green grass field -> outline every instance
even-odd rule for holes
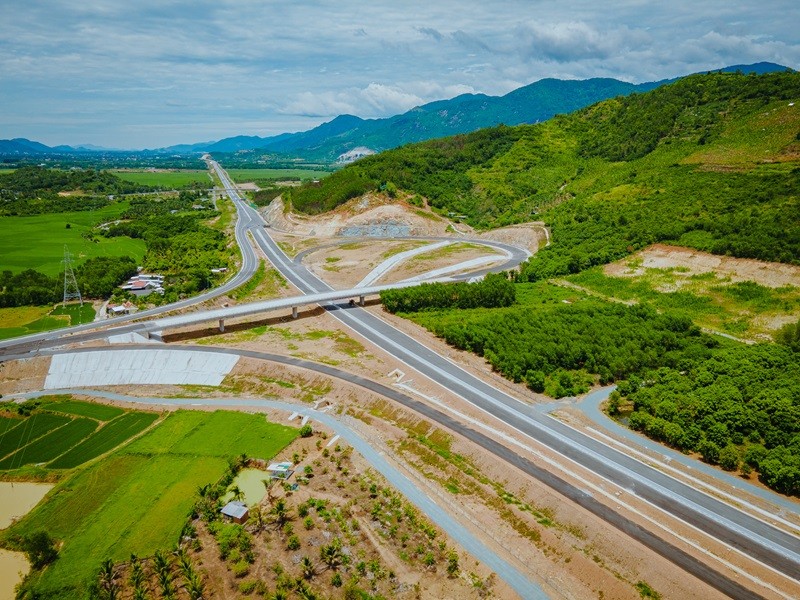
[[[36,588],[44,597],[85,598],[86,585],[106,557],[122,562],[133,553],[148,557],[157,549],[168,549],[173,547],[194,501],[197,487],[218,480],[226,470],[228,458],[244,453],[270,459],[297,436],[295,429],[266,422],[264,416],[220,411],[214,413],[179,411],[169,415],[152,430],[134,442],[58,484],[45,501],[1,535],[7,537],[26,534],[43,529],[62,542],[58,559],[42,573]]]
[[[125,237],[103,238],[98,237],[98,242],[91,242],[81,236],[97,224],[116,219],[129,206],[124,201],[97,210],[29,216],[0,217],[0,270],[9,270],[16,273],[31,268],[52,276],[58,275],[63,269],[62,263],[65,244],[73,255],[74,265],[79,264],[89,258],[103,256],[129,256],[138,261],[145,255],[145,241]]]
[[[85,303],[83,307],[76,305],[58,306],[52,310],[48,307],[26,307],[4,308],[0,309],[0,323],[6,326],[0,328],[0,340],[42,332],[93,321],[95,314],[91,304]]]
[[[48,468],[59,469],[67,469],[76,467],[103,454],[116,447],[133,436],[138,434],[152,424],[159,416],[154,413],[130,412],[115,419],[49,464]]]
[[[198,183],[207,184],[210,188],[212,183],[207,171],[203,170],[155,171],[141,171],[111,170],[110,172],[117,176],[121,179],[139,184],[177,189],[182,188],[194,183]]]
[[[0,463],[0,470],[15,469],[27,464],[34,464],[45,463],[52,460],[69,449],[88,436],[98,428],[97,420],[79,417],[70,421],[63,426],[53,430],[4,459]]]
[[[113,406],[90,402],[68,400],[61,402],[55,402],[47,404],[41,406],[41,408],[51,411],[87,417],[101,421],[109,421],[125,412],[123,409]]]
[[[278,181],[295,179],[306,180],[310,180],[321,179],[331,174],[329,171],[301,169],[231,169],[226,171],[235,183],[242,183],[258,181]]]

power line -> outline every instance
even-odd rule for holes
[[[80,302],[81,308],[83,304],[82,298],[72,266],[72,261],[71,254],[68,250],[66,244],[64,247],[64,258],[62,262],[64,263],[64,285],[63,302],[62,306],[66,307],[67,302],[76,299]]]

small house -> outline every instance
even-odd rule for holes
[[[290,478],[294,471],[292,468],[294,463],[288,462],[281,462],[279,463],[273,463],[268,466],[267,470],[271,478],[276,479],[281,479],[285,480]]]
[[[230,501],[221,510],[222,515],[227,518],[238,524],[242,524],[246,523],[249,517],[249,511],[247,507],[244,503],[237,501]]]

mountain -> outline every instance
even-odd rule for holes
[[[260,149],[268,152],[299,156],[313,160],[333,161],[343,154],[357,147],[366,147],[376,151],[380,151],[415,142],[469,132],[499,124],[514,125],[544,121],[558,114],[568,113],[604,99],[649,91],[678,79],[633,84],[609,78],[595,78],[586,80],[544,79],[515,90],[503,96],[489,96],[482,94],[464,94],[451,99],[432,102],[412,109],[405,113],[387,118],[366,120],[350,115],[342,115],[309,131],[266,138],[250,137],[229,138],[203,150],[225,152]],[[750,65],[736,65],[717,70],[723,72],[762,73],[791,70],[781,65],[763,62]]]
[[[38,142],[22,138],[0,140],[0,154],[41,154],[58,153],[66,151],[73,152],[74,148],[68,146],[50,147]],[[63,147],[68,150],[62,150]]]
[[[522,271],[522,279],[534,280],[561,276],[618,259],[654,242],[673,243],[713,253],[800,265],[800,135],[800,72],[787,72],[758,75],[735,72],[694,75],[644,93],[610,99],[536,125],[500,126],[467,134],[408,145],[359,160],[315,184],[296,188],[287,194],[296,210],[313,213],[329,210],[350,199],[394,184],[400,198],[424,197],[437,212],[463,214],[472,226],[488,228],[543,219],[551,230],[553,244],[540,250]]]

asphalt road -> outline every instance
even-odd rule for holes
[[[367,311],[358,309],[342,310],[342,305],[330,304],[325,306],[335,318],[398,359],[484,411],[502,420],[528,436],[660,509],[714,537],[724,543],[793,578],[800,572],[800,542],[797,538],[662,473],[612,448],[533,410],[527,405],[477,378]],[[308,271],[303,265],[288,258],[264,229],[259,229],[253,237],[274,266],[302,292],[310,294],[332,291],[331,287]],[[702,578],[716,587],[715,579],[707,575]],[[651,541],[648,546],[658,552],[656,541]],[[605,516],[606,520],[616,525],[618,521]]]
[[[124,324],[152,317],[207,301],[225,294],[241,285],[250,279],[258,268],[259,260],[247,237],[247,231],[264,225],[254,221],[254,214],[260,219],[256,213],[236,194],[232,184],[226,174],[222,170],[222,180],[226,192],[233,201],[237,212],[237,221],[235,227],[235,238],[242,255],[242,263],[238,272],[221,286],[190,298],[126,316],[116,317],[110,320],[98,321],[68,328],[4,340],[0,344],[0,352],[17,347],[27,347],[33,349],[39,349],[65,343],[77,342],[97,338],[91,332],[110,327],[120,327],[114,334],[140,331],[140,327],[135,326],[123,327]],[[215,171],[220,175],[219,166],[214,162]]]
[[[596,499],[590,494],[477,430],[427,404],[402,393],[396,389],[330,366],[297,358],[249,350],[187,345],[186,349],[204,352],[234,354],[244,357],[263,360],[309,370],[359,386],[406,407],[475,443],[500,459],[544,483],[560,494],[602,519],[691,574],[732,598],[745,599],[756,599],[761,597],[732,579],[701,562],[694,557],[640,526],[612,508]],[[492,557],[486,564],[497,570],[498,574],[525,598],[542,598],[541,591],[534,586],[518,588],[527,580],[512,567],[503,561],[498,563]],[[146,345],[109,347],[105,350],[124,352],[131,348],[152,348]],[[486,560],[473,545],[471,540],[462,540],[469,543],[463,547],[479,558]],[[94,347],[74,350],[56,350],[50,353],[69,352],[91,352]],[[411,491],[404,488],[400,490],[414,500],[419,494],[418,490]],[[437,506],[435,512],[427,514],[438,523],[441,509]],[[237,400],[238,405],[250,405],[248,400]],[[48,390],[47,393],[64,393],[64,390]],[[40,395],[35,393],[18,395],[24,397]],[[294,405],[289,405],[291,411],[298,408]],[[109,392],[100,392],[107,397]]]
[[[402,361],[482,410],[499,418],[531,438],[674,516],[792,578],[800,571],[800,540],[635,460],[538,412],[516,399],[482,381],[370,313],[357,308],[342,311],[343,305],[329,304],[325,306],[335,318]],[[713,586],[734,597],[751,597],[738,583],[707,567],[681,557],[680,551],[645,531],[636,532],[637,526],[606,508],[582,490],[569,491],[549,472],[540,469],[535,475],[580,504]],[[244,233],[250,230],[256,242],[279,271],[304,293],[320,293],[333,290],[297,262],[290,260],[264,230],[262,217],[238,196],[227,176],[216,163],[210,161],[238,209],[237,237],[244,255],[251,250]],[[483,447],[498,446],[497,455],[533,474],[537,467],[489,438],[484,435]],[[431,408],[412,400],[420,412],[427,415]],[[466,432],[467,437],[476,441],[484,434]],[[450,419],[449,427],[457,428],[458,423]]]

